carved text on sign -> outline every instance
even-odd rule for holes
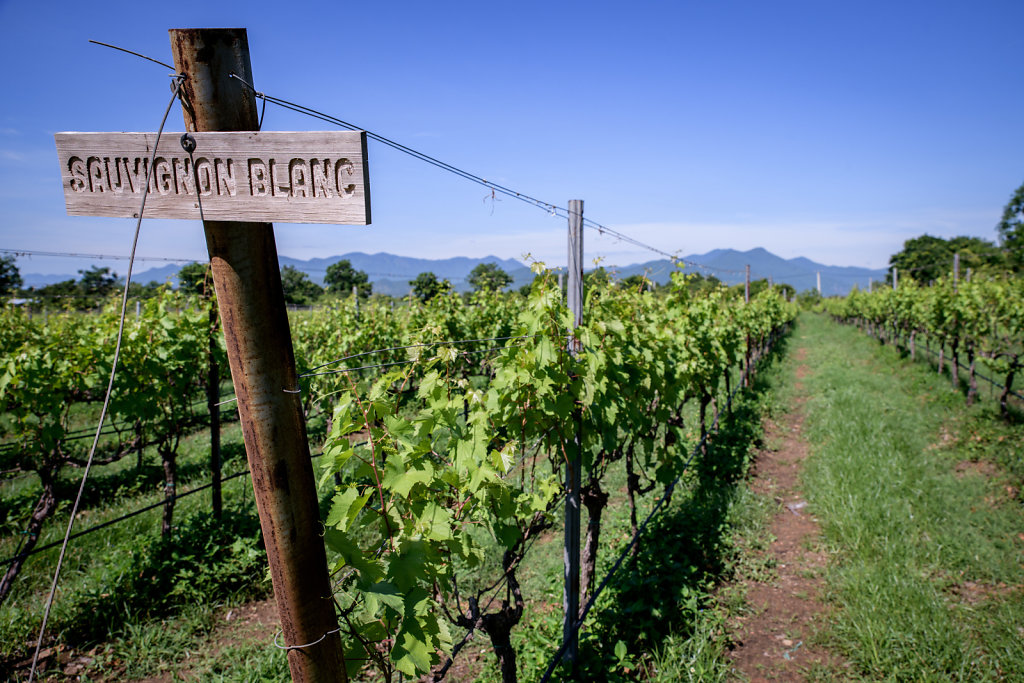
[[[146,157],[72,157],[68,161],[70,191],[78,193],[102,193],[107,192],[140,194],[149,175],[149,192],[162,194],[195,195],[197,180],[201,196],[237,196],[239,189],[238,163],[233,159],[199,157],[195,159],[195,173],[190,158],[156,156],[153,175],[148,174],[150,159]],[[348,198],[354,196],[356,184],[352,182],[355,170],[354,164],[346,157],[334,161],[324,158],[278,160],[250,158],[246,162],[242,191],[250,196]]]
[[[205,218],[212,220],[250,220],[292,222],[370,223],[364,132],[297,133],[195,133],[197,147],[191,158],[180,146],[177,133],[162,135],[157,155],[152,159],[152,145],[157,136],[149,133],[61,133],[56,136],[68,213],[74,215],[136,216],[139,200],[148,176],[147,217],[198,218],[196,196],[201,196]]]

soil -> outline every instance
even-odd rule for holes
[[[767,424],[764,442],[776,447],[760,451],[753,469],[750,486],[757,494],[774,499],[778,506],[770,525],[772,542],[761,560],[775,567],[772,577],[749,577],[738,586],[746,595],[747,613],[734,622],[732,657],[734,673],[752,681],[809,681],[808,671],[841,673],[844,664],[819,643],[816,635],[828,615],[828,606],[823,602],[824,582],[823,574],[828,562],[827,555],[821,550],[819,526],[801,491],[800,474],[809,447],[802,435],[804,419],[804,400],[798,400],[790,412]],[[805,349],[797,349],[796,388],[799,394],[803,387],[800,381],[808,374]]]

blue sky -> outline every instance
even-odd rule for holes
[[[671,253],[702,253],[715,248],[765,248],[786,258],[805,256],[825,264],[882,267],[906,239],[920,235],[972,235],[993,239],[1002,208],[1024,179],[1024,58],[1024,1],[874,2],[779,1],[424,3],[139,2],[49,3],[0,0],[0,24],[5,27],[0,75],[0,248],[126,255],[134,221],[66,216],[53,137],[55,131],[155,131],[169,96],[167,69],[87,42],[100,39],[170,62],[168,27],[246,26],[257,88],[320,109],[486,178],[559,205],[580,197],[588,217]],[[374,224],[368,227],[276,225],[279,253],[302,259],[362,250],[431,258],[466,256],[533,257],[557,266],[565,261],[565,221],[508,198],[492,201],[487,190],[371,142],[369,152]],[[198,221],[145,220],[138,253],[148,256],[204,259],[205,245]],[[588,231],[586,256],[624,265],[658,256]],[[327,125],[268,105],[265,130],[321,130]],[[71,259],[21,257],[22,273],[71,272],[88,264]],[[184,129],[177,105],[168,120],[171,131]],[[105,262],[122,273],[124,262]]]

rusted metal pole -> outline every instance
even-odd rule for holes
[[[272,225],[263,223],[205,221],[204,226],[245,443],[280,619],[293,681],[346,681],[346,676],[320,525],[316,492]],[[258,120],[255,96],[232,73],[253,84],[245,29],[171,29],[170,36],[176,71],[186,77],[181,89],[185,124],[188,131],[232,131],[257,130]]]

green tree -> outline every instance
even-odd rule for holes
[[[281,269],[281,278],[286,304],[305,306],[310,305],[323,294],[323,289],[318,285],[310,280],[307,274],[289,265]]]
[[[947,239],[925,235],[905,241],[902,250],[890,257],[890,271],[886,277],[887,284],[892,285],[891,267],[897,267],[899,279],[908,278],[924,284],[937,280],[943,276],[949,276],[953,267],[954,254],[960,253],[961,276],[965,275],[967,267],[977,271],[1000,268],[1003,262],[1003,256],[998,247],[990,241],[975,237],[961,236]]]
[[[357,287],[359,297],[366,298],[372,293],[372,284],[368,280],[368,275],[364,272],[353,268],[349,260],[344,259],[328,266],[324,280],[327,291],[334,294],[346,295],[352,292],[353,287]]]
[[[750,281],[750,299],[754,298],[763,292],[770,290],[769,284],[767,278],[761,278]],[[729,288],[739,299],[743,299],[746,287],[744,281]]]
[[[74,280],[66,280],[57,283],[53,283],[39,288],[30,290],[29,294],[47,308],[89,307],[79,296],[78,283]]]
[[[38,297],[45,305],[58,308],[75,308],[82,310],[94,308],[101,304],[101,300],[112,293],[116,289],[118,282],[117,274],[111,272],[109,268],[93,266],[88,270],[79,270],[80,280],[67,280],[32,290],[31,295]]]
[[[101,268],[94,265],[88,270],[79,270],[78,272],[81,277],[78,285],[81,294],[86,297],[93,298],[103,298],[113,292],[117,285],[118,281],[118,277],[116,272],[111,272],[110,268],[106,267]]]
[[[424,302],[428,301],[438,295],[443,294],[451,290],[451,284],[447,279],[441,280],[432,272],[422,272],[415,279],[409,282],[413,289],[413,295]]]
[[[196,294],[205,298],[213,292],[213,286],[211,268],[209,264],[194,262],[184,265],[178,272],[177,277],[179,285],[179,289],[184,293]]]
[[[1017,273],[1024,271],[1024,183],[1015,192],[1008,203],[1004,208],[1002,218],[997,227],[1002,247],[1005,253],[1007,264]]]
[[[513,282],[513,278],[496,264],[492,263],[480,263],[471,272],[468,278],[468,283],[473,287],[474,291],[489,290],[498,291],[502,290]]]
[[[792,301],[796,294],[796,289],[792,285],[785,283],[777,283],[772,288],[782,294],[786,301]]]
[[[23,281],[13,255],[8,255],[0,258],[0,295],[7,295],[12,294],[23,285]]]
[[[823,298],[816,289],[808,289],[801,292],[797,295],[797,305],[803,310],[811,310],[822,301]]]
[[[144,299],[151,298],[157,295],[164,286],[164,285],[154,280],[147,283],[131,282],[129,288],[129,297],[136,299]]]
[[[683,281],[688,292],[692,295],[704,292],[711,292],[716,290],[724,284],[716,277],[712,275],[705,275],[701,273],[691,273],[686,275]]]
[[[659,286],[655,282],[644,275],[639,274],[635,274],[622,279],[622,285],[627,288],[639,291],[655,290]]]

